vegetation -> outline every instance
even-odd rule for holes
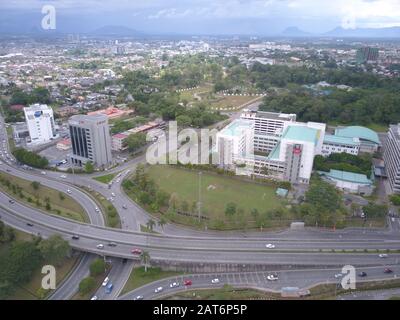
[[[388,210],[388,206],[386,205],[381,205],[370,202],[368,205],[363,207],[363,211],[365,214],[367,218],[374,218],[385,217],[387,214]]]
[[[275,188],[269,185],[247,181],[237,178],[220,176],[215,174],[203,173],[201,188],[202,195],[201,214],[201,222],[199,222],[198,197],[199,180],[197,171],[182,169],[171,166],[150,166],[146,172],[144,166],[138,166],[136,171],[130,179],[124,181],[123,186],[128,195],[152,212],[163,214],[162,218],[195,226],[205,226],[217,229],[241,229],[249,227],[263,228],[286,225],[291,217],[290,212],[283,207],[282,200],[275,195]],[[236,210],[225,214],[226,206],[235,199]],[[259,212],[256,216],[251,212],[255,209]],[[175,181],[174,185],[170,183],[171,179]],[[244,194],[244,189],[248,191]]]
[[[91,263],[89,268],[90,270],[90,275],[94,277],[95,277],[104,273],[107,268],[105,261],[103,259],[97,258]]]
[[[86,213],[79,203],[65,193],[52,189],[42,185],[36,181],[31,182],[27,180],[1,172],[0,175],[0,190],[28,205],[41,209],[50,213],[81,222],[87,222],[88,220]],[[61,193],[63,197],[59,197]]]
[[[85,165],[84,169],[86,173],[88,173],[89,174],[94,172],[94,166],[92,162],[90,161],[88,161]]]
[[[119,173],[110,173],[112,174],[102,175],[104,176],[94,177],[93,179],[100,182],[107,184],[113,180],[117,175]]]
[[[331,168],[332,169],[357,173],[364,174],[368,176],[366,177],[371,177],[372,158],[370,154],[365,154],[357,156],[345,153],[334,153],[325,158],[325,157],[318,155],[315,157],[314,164],[314,170],[329,172]]]
[[[125,139],[124,143],[128,146],[128,150],[131,152],[135,152],[136,151],[142,147],[146,145],[146,134],[142,133],[137,133],[135,134],[130,135]]]
[[[81,280],[81,281],[79,284],[79,294],[83,296],[89,293],[94,290],[96,286],[96,282],[94,277],[90,276]]]
[[[18,288],[25,285],[31,280],[34,273],[44,264],[49,264],[54,262],[56,266],[61,264],[70,254],[70,248],[68,243],[58,236],[54,236],[46,240],[39,238],[34,238],[29,241],[21,240],[16,239],[14,231],[9,229],[5,229],[3,224],[0,220],[0,234],[2,241],[0,245],[0,299],[4,299],[13,295]],[[56,253],[55,250],[56,245],[63,249]]]
[[[13,154],[18,161],[24,164],[37,168],[41,168],[42,169],[48,166],[48,160],[45,158],[30,151],[28,151],[22,148],[18,148],[13,151]]]
[[[390,196],[390,200],[394,205],[399,206],[400,206],[400,195],[397,195],[395,194]]]

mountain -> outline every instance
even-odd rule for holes
[[[91,32],[91,33],[96,35],[113,36],[143,36],[144,34],[143,32],[139,31],[123,26],[115,26],[109,25],[111,26],[105,26],[97,29]]]
[[[338,27],[324,34],[324,36],[341,37],[369,38],[400,38],[400,27],[378,28],[363,28],[349,29],[345,29],[341,27]]]
[[[281,34],[281,35],[289,37],[308,37],[313,35],[309,33],[302,30],[297,27],[293,26],[286,28]]]

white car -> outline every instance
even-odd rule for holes
[[[111,193],[111,196],[114,197],[115,197],[115,193]]]
[[[170,288],[174,288],[179,287],[179,283],[178,282],[174,282],[170,284]]]
[[[90,299],[93,300],[98,300],[98,297],[96,296],[94,296]]]
[[[69,188],[67,191],[68,194],[71,194],[72,192]]]
[[[343,277],[343,274],[342,273],[338,273],[334,275],[335,278],[339,278]]]
[[[266,244],[266,248],[270,249],[274,249],[275,247],[275,245],[271,244]]]
[[[216,278],[217,279],[213,279],[210,281],[214,284],[220,283],[220,280]]]
[[[66,175],[61,175],[60,178],[65,179],[67,178]]]
[[[103,286],[105,287],[105,285],[106,287],[109,282],[109,277],[106,277],[103,282],[102,285]]]
[[[99,249],[103,249],[104,247],[104,245],[102,244],[98,244],[96,247]]]
[[[386,254],[379,254],[379,258],[386,258],[389,256]]]
[[[276,275],[271,274],[267,276],[267,280],[271,281],[275,281],[279,279]]]
[[[144,297],[141,295],[137,296],[132,300],[143,300]]]
[[[46,175],[46,172],[44,171],[41,172],[42,175]]]
[[[100,211],[98,207],[95,207],[95,211],[98,212]]]
[[[159,287],[155,289],[154,292],[157,293],[161,292],[163,289],[163,287]]]

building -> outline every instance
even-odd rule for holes
[[[64,139],[60,141],[59,141],[56,146],[57,149],[60,150],[65,151],[71,149],[72,143],[70,139]]]
[[[124,142],[125,140],[129,135],[123,133],[119,133],[112,136],[112,150],[115,151],[122,151],[127,149],[127,147]]]
[[[335,170],[331,169],[330,172],[325,172],[321,171],[317,172],[324,178],[324,180],[332,184],[337,188],[351,193],[355,193],[368,196],[372,194],[374,188],[373,181],[367,178],[367,176],[363,174],[354,173],[350,172]]]
[[[381,143],[379,138],[376,132],[368,128],[360,126],[351,126],[347,127],[338,127],[335,131],[335,136],[347,138],[356,138],[359,140],[360,144],[359,148],[359,152],[364,153],[373,153],[379,150]]]
[[[113,119],[118,118],[123,116],[128,115],[132,113],[132,110],[122,110],[118,108],[114,107],[108,107],[108,108],[90,112],[86,115],[106,115],[109,119]]]
[[[24,110],[25,117],[29,133],[30,139],[30,144],[39,144],[46,143],[54,139],[59,137],[56,131],[53,113],[53,109],[46,105],[34,104],[29,107],[25,107]]]
[[[322,148],[322,156],[328,156],[334,153],[346,153],[354,155],[358,155],[359,153],[361,143],[360,142],[359,138],[353,137],[343,137],[329,134],[325,134],[324,140]]]
[[[70,118],[69,122],[69,126],[72,149],[72,154],[70,155],[71,163],[76,166],[82,166],[90,161],[97,167],[107,167],[112,164],[111,145],[111,140],[107,116],[103,115],[94,115],[90,116],[86,115],[75,115]]]
[[[377,61],[379,57],[379,48],[365,47],[357,50],[356,57],[356,59],[357,63],[362,64],[364,63]]]
[[[391,125],[389,129],[384,152],[384,158],[385,166],[389,184],[391,188],[393,193],[400,193],[400,123],[397,125]]]

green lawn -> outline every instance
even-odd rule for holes
[[[227,203],[232,202],[236,204],[238,209],[243,209],[245,221],[253,221],[254,219],[251,215],[251,209],[256,208],[261,214],[268,210],[281,208],[283,204],[275,194],[276,189],[274,187],[241,180],[236,178],[217,175],[203,172],[201,180],[202,215],[208,217],[212,221],[221,220],[226,221],[225,209]],[[149,175],[161,189],[171,194],[175,193],[180,201],[186,200],[190,206],[198,201],[199,189],[199,179],[197,171],[191,171],[170,166],[151,166],[148,170]]]
[[[125,285],[121,293],[121,295],[147,284],[161,279],[182,274],[182,272],[168,271],[164,271],[157,267],[147,269],[147,272],[145,272],[144,267],[139,267],[133,269],[128,280]]]
[[[84,210],[79,203],[65,193],[42,185],[36,190],[32,187],[32,181],[30,181],[1,172],[0,174],[0,178],[10,181],[13,185],[17,185],[22,188],[22,192],[23,197],[21,197],[19,193],[14,193],[12,188],[8,188],[4,183],[0,183],[0,190],[8,194],[21,202],[41,209],[46,212],[62,216],[63,217],[82,222],[88,222],[88,218]],[[45,206],[46,197],[50,199],[51,210],[46,211]],[[35,202],[39,199],[40,205]],[[62,200],[60,195],[60,194],[62,195]],[[30,197],[31,201],[28,201]]]
[[[216,101],[212,101],[210,105],[212,109],[218,109],[222,108],[222,109],[226,108],[230,110],[235,110],[242,106],[242,105],[247,103],[253,100],[259,99],[263,99],[261,97],[251,96],[221,96],[223,97],[219,97]]]
[[[102,183],[107,184],[113,180],[118,174],[118,172],[116,173],[114,173],[101,176],[97,177],[94,177],[93,179]]]

